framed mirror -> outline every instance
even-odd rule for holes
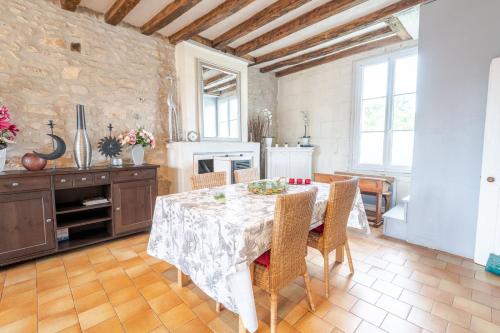
[[[241,106],[240,83],[240,75],[239,73],[199,61],[199,107],[200,129],[200,139],[203,141],[213,140],[228,141],[241,141]]]

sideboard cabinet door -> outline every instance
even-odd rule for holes
[[[113,221],[115,234],[120,234],[146,228],[152,224],[152,217],[156,195],[156,180],[142,180],[122,183],[115,183],[112,190],[113,202]]]
[[[52,197],[50,191],[35,191],[33,192],[4,194],[0,195],[0,263],[7,261],[14,258],[26,256],[40,252],[55,249],[55,239]]]

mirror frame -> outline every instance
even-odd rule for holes
[[[197,73],[198,80],[197,84],[198,96],[198,112],[197,112],[199,127],[200,141],[218,141],[241,142],[243,141],[242,134],[242,118],[241,95],[241,72],[222,67],[205,61],[201,59],[196,60],[198,64],[197,68],[198,74]],[[204,115],[203,92],[203,66],[212,68],[230,74],[236,75],[236,93],[238,97],[239,134],[238,138],[204,137],[204,120],[203,113]]]

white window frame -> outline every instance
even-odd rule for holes
[[[411,167],[401,166],[394,166],[390,164],[390,153],[392,145],[392,122],[393,108],[394,86],[394,71],[396,59],[414,55],[418,55],[418,47],[410,48],[378,56],[373,57],[356,62],[354,66],[354,102],[353,133],[352,140],[353,144],[351,165],[354,171],[371,171],[387,173],[404,174],[411,174]],[[386,110],[383,165],[365,164],[358,163],[360,149],[361,119],[362,85],[363,87],[362,76],[362,70],[363,66],[372,65],[388,61],[388,79],[386,97]]]

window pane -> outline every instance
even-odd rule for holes
[[[413,155],[413,151],[414,131],[393,131],[392,136],[392,143],[391,164],[397,166],[406,166],[411,167]]]
[[[219,98],[218,109],[218,117],[219,123],[222,122],[227,122],[228,120],[228,104],[227,99],[223,99]]]
[[[363,75],[362,98],[365,99],[378,97],[382,97],[386,96],[387,92],[388,62],[384,62],[379,64],[364,66],[363,69]]]
[[[238,102],[237,98],[231,98],[229,104],[229,109],[230,107],[229,114],[229,119],[232,120],[237,120],[238,118]]]
[[[239,136],[239,121],[237,120],[231,120],[229,124],[230,136],[232,138],[238,138]]]
[[[362,101],[361,127],[361,131],[384,131],[385,127],[386,98],[380,98],[367,100]]]
[[[405,95],[394,96],[393,126],[393,130],[414,130],[415,115],[416,105],[416,94],[405,94]]]
[[[395,75],[394,90],[394,94],[400,94],[411,93],[416,92],[417,76],[417,55],[413,55],[415,56],[411,56],[398,59],[395,62]]]
[[[362,164],[383,165],[384,138],[384,132],[369,132],[367,133],[361,133],[360,142],[359,163]]]
[[[203,125],[204,132],[203,133],[205,137],[216,137],[216,98],[208,96],[204,96]]]

